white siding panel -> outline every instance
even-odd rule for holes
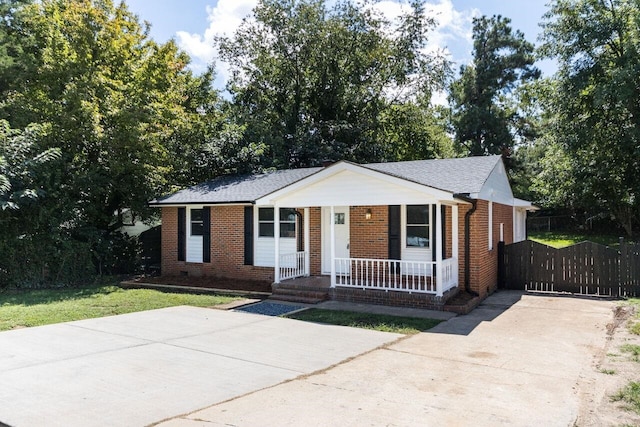
[[[275,267],[275,238],[257,238],[255,242],[255,250],[254,265],[264,267]],[[295,238],[280,238],[280,248],[281,254],[288,254],[296,252],[297,247]]]
[[[196,263],[203,263],[203,236],[187,236],[186,257],[186,261]]]
[[[504,166],[502,162],[498,162],[486,181],[478,195],[478,199],[487,200],[491,200],[494,202],[510,206],[513,206],[514,202],[514,198]]]
[[[307,187],[294,192],[277,201],[282,206],[340,206],[373,205],[412,204],[435,202],[435,198],[431,197],[427,194],[404,187],[379,179],[350,171],[345,170]]]

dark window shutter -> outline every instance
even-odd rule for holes
[[[203,262],[207,263],[211,263],[211,210],[208,206],[203,208],[203,212],[202,216],[203,220]]]
[[[432,215],[430,227],[431,231],[432,238],[431,239],[431,243],[432,261],[436,261],[436,245],[439,244],[436,240],[436,235],[437,237],[436,230],[436,223],[437,207],[435,204],[431,205]]]
[[[253,265],[253,241],[254,243],[253,234],[253,211],[254,213],[253,206],[246,206],[244,210],[244,265]]]
[[[178,209],[177,227],[178,231],[178,249],[177,247],[178,255],[178,261],[185,261],[186,257],[186,208],[182,207]]]
[[[446,259],[446,228],[446,207],[445,205],[441,205],[442,227],[442,249],[443,259]]]
[[[400,205],[390,205],[388,208],[388,242],[389,248],[388,255],[389,259],[401,260],[401,220]]]

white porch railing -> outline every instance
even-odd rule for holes
[[[458,258],[449,258],[442,261],[441,268],[441,277],[439,281],[442,287],[442,292],[445,292],[452,288],[456,287],[458,284]]]
[[[299,251],[295,253],[284,254],[280,256],[280,280],[284,280],[291,279],[308,275],[308,272],[306,266],[307,252],[303,251]]]
[[[353,287],[369,289],[399,291],[411,293],[419,293],[438,294],[437,284],[440,288],[442,293],[458,285],[458,277],[457,258],[444,259],[441,264],[442,277],[437,281],[432,280],[437,262],[426,262],[411,261],[353,258],[335,258],[335,286]]]

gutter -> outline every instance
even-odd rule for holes
[[[472,204],[472,208],[465,213],[465,222],[464,227],[465,243],[464,241],[465,249],[465,258],[464,262],[465,270],[465,291],[477,297],[479,294],[471,290],[470,285],[470,219],[472,214],[476,211],[477,205],[477,199],[472,199],[466,195],[460,194],[456,194],[453,196],[466,201]]]

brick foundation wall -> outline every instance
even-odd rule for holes
[[[447,291],[441,298],[431,294],[410,293],[401,292],[374,290],[368,289],[366,290],[354,288],[331,288],[329,295],[331,299],[348,302],[381,305],[387,305],[401,307],[441,310],[447,300],[457,294],[460,289],[456,288]]]

